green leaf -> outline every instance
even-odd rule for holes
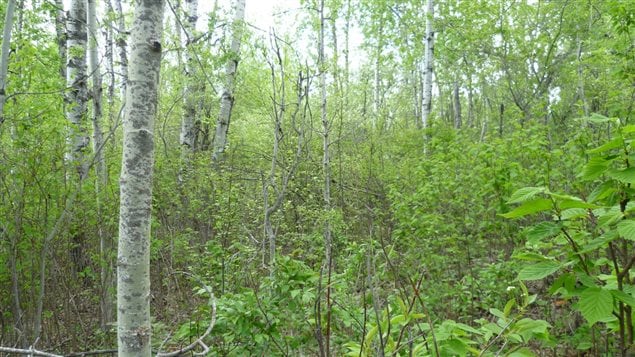
[[[522,336],[525,342],[529,341],[533,335],[542,335],[547,333],[547,329],[551,326],[549,323],[543,320],[535,320],[528,318],[523,318],[514,325],[514,329],[518,334]]]
[[[593,180],[601,176],[608,168],[610,164],[610,161],[608,161],[604,158],[600,157],[592,157],[587,163],[584,167],[579,177],[584,180]]]
[[[618,223],[617,228],[618,231],[620,235],[624,238],[628,240],[635,241],[635,221],[633,220],[623,220]]]
[[[554,222],[546,221],[538,224],[527,231],[526,236],[529,243],[534,244],[546,238],[549,238],[556,235],[560,233],[561,229],[561,225]]]
[[[581,121],[585,121],[586,122],[596,124],[601,124],[611,122],[615,122],[617,118],[610,118],[600,114],[596,113],[592,113],[590,117],[584,117],[580,118]]]
[[[511,211],[501,215],[502,217],[509,218],[517,218],[536,213],[552,209],[552,204],[551,200],[547,199],[534,199],[536,200],[527,201],[518,207]]]
[[[615,182],[611,180],[602,183],[595,188],[590,194],[588,198],[588,202],[593,202],[604,199],[609,196],[616,191],[615,187]]]
[[[635,167],[631,167],[621,170],[616,170],[614,169],[607,171],[607,175],[612,178],[616,180],[624,183],[635,184]]]
[[[505,319],[505,314],[501,311],[495,308],[490,308],[489,311],[491,314],[495,316],[500,318]]]
[[[612,230],[607,232],[599,237],[594,239],[583,246],[579,254],[583,254],[603,247],[608,243],[619,237],[619,235],[617,231]]]
[[[610,290],[611,294],[618,300],[632,307],[635,307],[635,297],[632,296],[622,291],[616,290]]]
[[[536,356],[529,348],[525,347],[522,348],[517,350],[507,355],[509,357],[534,357]]]
[[[546,187],[526,187],[520,189],[513,193],[507,203],[519,203],[524,202],[534,197],[539,194],[547,191]]]
[[[524,267],[519,273],[517,278],[520,280],[537,280],[542,279],[547,276],[552,274],[558,270],[561,266],[559,263],[551,261],[546,261]]]
[[[509,300],[505,306],[504,311],[503,309],[504,315],[505,317],[509,317],[511,313],[512,309],[516,302],[517,301],[513,298]]]
[[[596,287],[588,288],[582,292],[578,306],[579,310],[588,322],[590,326],[599,321],[605,320],[612,317],[613,305],[613,296],[609,291]]]
[[[594,149],[588,150],[585,152],[588,154],[595,154],[603,152],[609,150],[622,147],[623,146],[623,142],[622,138],[618,136],[614,139],[609,141],[602,145]]]

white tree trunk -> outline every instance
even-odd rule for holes
[[[245,11],[245,0],[235,0],[234,9],[235,10],[232,32],[232,39],[230,49],[230,58],[226,65],[226,80],[225,87],[221,96],[221,102],[220,111],[214,138],[213,161],[217,162],[221,159],[227,145],[227,137],[230,123],[231,113],[234,102],[234,85],[238,63],[240,55],[240,43],[242,36],[243,23]]]
[[[128,80],[128,69],[127,44],[126,40],[127,34],[125,24],[125,19],[122,8],[121,0],[114,0],[114,7],[116,12],[118,28],[117,29],[116,44],[118,48],[119,56],[119,61],[121,80],[121,95],[123,99],[126,95],[127,84]]]
[[[102,116],[102,81],[101,72],[99,67],[96,7],[96,0],[87,0],[87,14],[89,37],[89,47],[88,51],[89,61],[89,71],[92,82],[91,94],[92,104],[93,148],[96,174],[97,178],[95,184],[95,193],[98,219],[101,223],[102,218],[101,195],[102,188],[106,187],[107,183],[107,171],[104,152],[104,141],[101,124]],[[112,284],[112,267],[109,263],[109,255],[112,245],[100,224],[98,228],[98,234],[100,242],[100,281],[101,285],[100,290],[100,322],[102,329],[106,329],[108,323],[112,322],[112,313],[114,304],[114,300],[109,291]]]
[[[195,75],[197,65],[193,45],[197,22],[198,0],[186,0],[186,15],[187,19],[184,23],[184,27],[186,38],[186,65],[185,69],[186,75],[186,82],[184,96],[184,111],[181,123],[180,142],[182,149],[182,158],[184,167],[188,167],[188,156],[190,152],[194,150],[195,136],[195,124],[197,113],[197,102],[200,96],[197,92],[196,76]]]
[[[62,0],[55,0],[55,5],[57,9],[55,16],[56,39],[58,46],[58,51],[60,58],[60,70],[61,78],[66,79],[67,75],[66,71],[67,61],[67,40],[66,27],[65,23],[66,21],[65,16],[64,5]]]
[[[431,110],[432,84],[432,78],[434,66],[433,65],[434,37],[434,32],[432,24],[434,17],[434,9],[433,0],[427,0],[426,21],[426,29],[424,65],[424,74],[425,72],[423,88],[422,123],[423,128],[426,129],[429,127],[429,117]]]
[[[88,171],[88,164],[85,158],[85,150],[89,143],[89,139],[86,126],[87,105],[88,95],[86,69],[87,32],[86,21],[86,11],[85,0],[72,0],[67,23],[68,34],[67,47],[68,52],[67,57],[68,61],[66,70],[68,90],[66,96],[66,116],[69,122],[69,132],[67,138],[67,145],[66,160],[69,165],[75,167],[80,181],[87,177]]]
[[[1,49],[0,62],[0,125],[4,120],[4,106],[6,98],[6,82],[8,66],[8,62],[10,49],[11,33],[16,2],[13,0],[9,0],[6,10]]]
[[[117,269],[118,274],[117,307],[118,354],[121,357],[134,356],[151,356],[150,286],[150,228],[152,197],[152,183],[154,160],[154,124],[158,101],[158,91],[162,46],[163,0],[138,0],[136,4],[131,36],[131,51],[123,129],[124,130],[122,168],[120,179],[120,200],[119,239]]]

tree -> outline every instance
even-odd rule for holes
[[[425,131],[429,126],[429,118],[431,111],[432,83],[432,77],[434,69],[433,60],[434,62],[434,32],[433,28],[434,10],[433,0],[427,0],[426,19],[425,47],[424,68],[424,74],[423,93],[422,98],[423,102],[422,109],[422,126]]]
[[[99,66],[97,32],[96,0],[87,0],[87,21],[89,36],[89,47],[88,51],[89,63],[89,71],[92,82],[90,93],[92,101],[92,114],[91,118],[93,131],[93,149],[96,175],[95,192],[98,221],[102,223],[102,207],[101,200],[102,190],[106,187],[108,182],[106,162],[104,152],[104,141],[101,122],[102,118],[102,78]],[[112,244],[102,228],[102,224],[99,224],[98,231],[100,251],[100,276],[101,290],[100,294],[101,326],[104,331],[108,323],[112,321],[112,309],[114,302],[110,290],[112,283],[111,265],[109,263],[109,255]]]
[[[67,29],[68,33],[67,48],[66,82],[69,89],[66,93],[65,100],[66,117],[68,122],[67,144],[65,160],[68,166],[67,171],[67,181],[80,189],[83,182],[88,176],[89,170],[89,164],[86,153],[89,143],[87,124],[87,106],[88,98],[86,53],[87,49],[87,12],[85,0],[72,0],[70,6],[67,19]],[[76,273],[82,272],[86,266],[85,243],[85,233],[82,225],[77,222],[77,217],[73,217],[76,221],[74,226],[71,239],[72,243],[71,254]]]
[[[13,0],[9,0],[6,11],[4,25],[1,51],[0,58],[0,125],[4,120],[4,106],[6,98],[6,84],[9,54],[11,37],[11,33],[16,2]]]
[[[184,168],[189,167],[188,158],[191,152],[195,150],[195,138],[196,134],[195,127],[195,123],[197,119],[197,108],[201,93],[198,92],[199,86],[195,75],[197,67],[195,49],[195,35],[197,21],[198,0],[186,0],[186,20],[183,27],[184,27],[186,39],[186,55],[185,72],[186,82],[184,94],[183,117],[181,122],[180,143],[182,147],[182,159]],[[175,30],[180,34],[180,28]]]
[[[235,0],[234,11],[234,19],[232,27],[232,37],[228,61],[225,70],[226,82],[221,97],[221,105],[213,143],[213,161],[218,162],[221,158],[226,148],[232,108],[234,104],[234,91],[235,81],[240,54],[240,44],[242,36],[243,22],[245,11],[245,0]]]
[[[117,277],[117,331],[119,356],[151,356],[150,283],[150,222],[152,202],[152,184],[154,161],[154,124],[158,103],[158,87],[162,48],[163,0],[137,0],[131,34],[131,48],[125,112],[124,117],[124,131],[122,165],[120,180],[120,203]]]

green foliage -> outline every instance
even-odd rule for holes
[[[519,207],[509,213],[519,212],[523,214],[506,214],[507,219],[549,210],[552,215],[550,221],[541,222],[526,231],[527,242],[525,252],[516,256],[521,258],[529,253],[538,256],[541,262],[524,265],[520,268],[518,280],[539,280],[558,272],[560,277],[554,282],[550,292],[563,298],[578,300],[574,307],[584,318],[589,326],[604,329],[606,334],[621,330],[632,330],[632,306],[634,299],[632,285],[629,278],[632,265],[635,228],[631,217],[632,207],[631,203],[633,176],[631,169],[633,133],[630,125],[622,125],[617,120],[595,115],[585,121],[597,125],[618,125],[613,138],[609,138],[606,142],[586,151],[590,157],[586,165],[580,171],[579,180],[593,191],[588,196],[592,204],[574,196],[553,193],[545,189],[540,190],[531,187],[518,190],[511,197],[508,203],[519,203]],[[625,348],[632,343],[621,334],[612,342],[615,348]],[[539,210],[521,207],[534,207],[537,199],[550,203]],[[549,197],[535,199],[536,195]],[[547,254],[541,259],[540,254]],[[598,326],[598,322],[606,324]]]

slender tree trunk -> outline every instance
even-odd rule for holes
[[[197,102],[200,96],[197,92],[196,78],[195,74],[197,66],[195,56],[194,41],[197,21],[198,0],[186,0],[186,20],[184,24],[186,39],[186,83],[184,97],[184,111],[181,123],[180,141],[183,151],[183,156],[184,166],[187,166],[187,160],[189,153],[196,149],[194,147],[195,137],[195,124],[197,113],[196,108],[198,103]]]
[[[120,197],[119,240],[117,266],[117,315],[118,353],[120,357],[151,356],[150,281],[150,228],[152,197],[152,182],[154,162],[154,123],[157,110],[159,77],[162,49],[163,0],[137,0],[135,10],[131,38],[131,54],[124,121],[124,131],[122,165],[120,180]]]
[[[114,300],[110,292],[112,284],[112,267],[109,263],[109,257],[112,246],[110,239],[104,231],[102,222],[103,216],[101,201],[102,189],[106,187],[108,182],[104,150],[104,141],[101,124],[102,116],[102,79],[99,65],[96,8],[95,0],[87,0],[87,15],[89,35],[89,72],[92,79],[91,97],[92,103],[93,149],[95,160],[96,179],[95,184],[95,191],[98,226],[98,235],[100,243],[100,324],[102,329],[106,330],[107,324],[113,321],[112,311]]]
[[[66,18],[64,8],[63,0],[55,0],[56,11],[55,22],[56,35],[56,39],[58,46],[58,51],[60,59],[60,72],[61,78],[66,79],[67,75],[66,73],[67,63],[67,39],[66,22]]]
[[[319,5],[319,37],[318,60],[321,103],[320,107],[321,115],[323,142],[323,158],[322,162],[324,179],[323,194],[323,200],[325,220],[323,233],[325,248],[325,258],[327,277],[328,280],[326,290],[326,328],[324,350],[326,356],[330,356],[331,300],[331,292],[330,281],[332,270],[333,261],[332,252],[332,229],[330,220],[331,210],[331,195],[330,188],[331,182],[330,151],[330,133],[331,125],[328,119],[327,112],[326,64],[325,55],[325,27],[324,0],[320,0]]]
[[[115,91],[116,81],[114,59],[114,31],[113,27],[115,23],[113,21],[115,14],[111,0],[106,0],[105,3],[105,38],[105,59],[108,82],[107,92],[106,99],[107,97],[108,126],[108,130],[112,130],[114,126],[115,110]]]
[[[424,77],[423,90],[422,121],[422,125],[425,130],[429,127],[429,118],[431,111],[432,83],[432,78],[434,67],[433,63],[434,41],[434,32],[432,24],[434,19],[434,9],[433,0],[427,0],[426,21],[426,29],[424,65]]]
[[[453,93],[453,106],[454,122],[454,126],[456,129],[460,129],[462,125],[462,118],[460,98],[460,94],[458,81],[457,80],[454,84]]]
[[[221,106],[213,143],[213,161],[217,162],[221,160],[227,145],[227,138],[231,117],[231,113],[234,103],[234,90],[236,73],[240,55],[240,43],[242,36],[243,23],[245,11],[245,0],[235,0],[234,9],[234,15],[232,39],[230,49],[230,58],[226,65],[226,81],[224,89],[221,96]]]
[[[74,168],[75,173],[67,172],[67,180],[72,186],[84,180],[88,175],[88,162],[86,158],[86,151],[90,142],[87,127],[87,106],[88,96],[86,59],[87,41],[87,20],[86,0],[72,0],[70,6],[67,21],[68,38],[66,79],[68,90],[65,97],[66,103],[66,115],[68,123],[67,150],[65,160],[69,168]],[[85,233],[82,225],[77,221],[73,226],[70,251],[75,273],[80,273],[86,266],[85,248]]]
[[[126,30],[125,21],[125,17],[122,9],[121,0],[114,0],[114,6],[117,17],[117,34],[115,42],[118,48],[119,56],[119,62],[121,81],[121,97],[125,99],[128,79],[128,68],[127,45],[126,41],[128,33]]]
[[[4,24],[0,60],[0,124],[4,123],[4,107],[6,99],[6,84],[10,47],[11,35],[13,24],[13,20],[16,3],[16,0],[9,0],[7,5]]]

